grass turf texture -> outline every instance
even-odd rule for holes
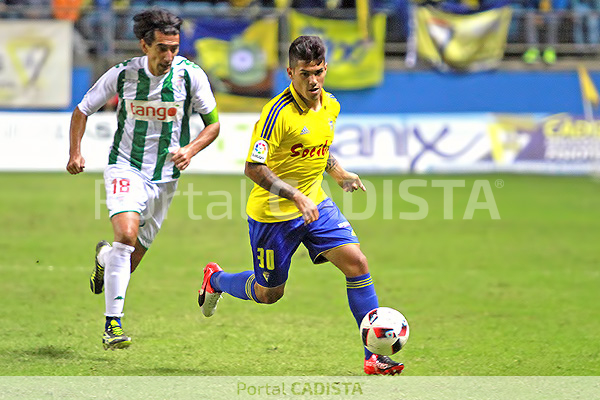
[[[113,241],[104,205],[99,206],[100,218],[95,220],[94,192],[99,173],[71,177],[64,174],[5,174],[0,174],[0,278],[1,308],[0,375],[362,375],[362,347],[355,323],[347,306],[344,277],[330,264],[313,266],[302,246],[295,256],[284,298],[272,306],[259,305],[225,296],[213,318],[204,318],[195,302],[204,264],[216,260],[230,273],[248,269],[251,262],[246,220],[242,217],[244,177],[184,175],[178,189],[199,194],[175,197],[162,231],[131,280],[126,303],[125,332],[134,338],[130,350],[104,351],[102,347],[104,296],[91,294],[88,281],[96,242],[103,238]],[[417,206],[402,199],[397,189],[404,177],[368,177],[376,205],[373,217],[350,219],[367,255],[381,305],[397,308],[410,320],[411,336],[405,349],[393,357],[406,363],[405,375],[600,375],[600,338],[598,234],[600,183],[586,177],[488,176],[419,176],[428,186],[409,190],[427,201],[429,212],[426,218],[413,221],[398,218],[399,212],[417,212]],[[462,219],[475,180],[489,180],[501,220],[492,220],[487,210],[475,210],[473,220]],[[444,189],[431,186],[436,179],[466,179],[466,188],[454,188],[453,219],[444,219]],[[231,218],[209,219],[208,214],[225,214],[225,196],[213,191],[231,192]],[[352,211],[366,210],[366,193],[354,193]],[[328,180],[334,198],[344,210],[341,190]],[[384,185],[391,185],[391,195],[383,199]],[[496,179],[504,180],[504,188],[495,188]]]

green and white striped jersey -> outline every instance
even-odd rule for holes
[[[170,71],[162,76],[153,76],[148,68],[148,56],[133,58],[117,65],[109,70],[92,86],[78,106],[80,111],[88,116],[94,113],[111,98],[118,94],[117,118],[118,123],[110,153],[108,164],[129,165],[139,171],[150,180],[157,182],[164,182],[177,179],[180,173],[171,160],[169,151],[186,145],[190,142],[189,119],[193,110],[205,116],[215,109],[216,102],[205,72],[197,65],[181,56],[174,57]]]

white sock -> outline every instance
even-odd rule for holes
[[[130,271],[131,265],[131,255],[135,247],[118,242],[114,242],[112,249],[106,258],[108,262],[105,267],[104,286],[105,284],[105,301],[106,309],[105,316],[122,317],[124,305],[125,296],[131,273]]]
[[[103,246],[98,254],[98,260],[100,265],[105,269],[107,265],[110,258],[110,255],[112,248],[111,246]]]

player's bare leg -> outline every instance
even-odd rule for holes
[[[272,288],[262,286],[255,282],[254,287],[256,296],[261,303],[268,304],[272,304],[276,302],[284,296],[285,282],[279,286]]]
[[[347,244],[349,245],[340,246],[323,253],[323,256],[335,265],[346,277],[351,278],[369,273],[367,257],[361,252],[359,244]]]
[[[135,248],[132,254],[131,255],[131,273],[133,273],[136,269],[140,263],[145,254],[146,254],[147,250],[139,241],[140,240],[136,240]]]

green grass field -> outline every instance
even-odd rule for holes
[[[330,264],[314,266],[302,248],[294,258],[284,298],[274,305],[258,305],[225,296],[213,318],[203,318],[195,301],[204,264],[216,260],[229,272],[248,270],[251,262],[246,220],[242,217],[243,200],[241,176],[184,175],[179,190],[188,191],[188,185],[201,194],[176,196],[160,235],[132,278],[127,297],[124,326],[135,342],[128,351],[103,351],[102,347],[104,298],[90,293],[88,283],[96,241],[113,237],[104,206],[94,204],[96,174],[0,174],[0,278],[1,308],[0,375],[362,375],[362,351],[359,335],[347,304],[344,277]],[[352,208],[356,214],[368,209],[367,198],[375,202],[372,218],[349,217],[367,255],[381,305],[400,309],[410,321],[411,335],[407,347],[394,357],[406,363],[404,375],[600,375],[600,254],[599,250],[600,184],[589,177],[484,176],[416,176],[426,181],[427,187],[410,189],[428,203],[429,213],[421,220],[399,219],[399,212],[417,212],[417,206],[404,200],[397,192],[404,177],[362,177],[372,183],[371,194],[354,193]],[[487,210],[475,210],[473,219],[462,219],[475,180],[488,180],[501,218],[494,221]],[[442,188],[432,186],[433,179],[466,179],[466,188],[454,188],[453,219],[444,219],[444,197]],[[231,192],[231,218],[211,219],[207,215],[226,213],[225,196],[211,191]],[[339,207],[349,206],[333,183],[329,182]],[[496,188],[496,179],[503,179],[504,187]]]

